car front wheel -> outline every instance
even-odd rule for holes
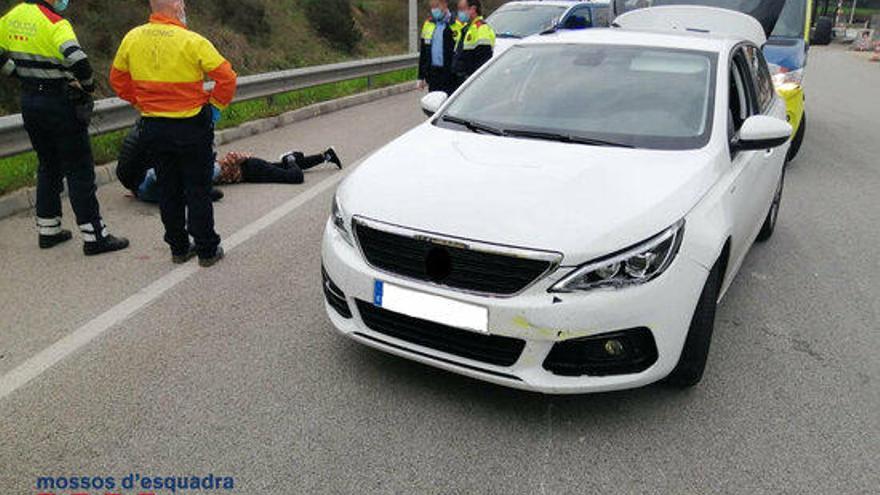
[[[721,287],[722,276],[720,263],[717,263],[710,273],[700,298],[690,326],[684,347],[677,366],[666,379],[666,383],[674,387],[683,389],[695,386],[701,381],[707,362],[715,321],[718,295]]]
[[[807,124],[806,113],[802,117],[799,127],[793,138],[786,157],[786,163],[793,161],[797,156],[802,146],[805,135],[805,132]]]
[[[784,170],[779,182],[776,193],[765,221],[758,235],[757,240],[759,242],[766,242],[773,236],[778,219],[783,194],[785,177],[785,172]]]

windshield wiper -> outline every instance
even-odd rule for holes
[[[471,131],[475,133],[485,133],[500,136],[505,135],[505,131],[476,121],[469,120],[447,115],[440,120],[464,126]]]
[[[511,33],[499,33],[495,36],[498,38],[507,38],[518,39],[522,39],[522,36]]]
[[[506,136],[530,138],[556,141],[566,143],[582,144],[586,145],[625,148],[634,148],[634,146],[624,143],[584,137],[566,134],[540,131],[518,130],[504,130]]]

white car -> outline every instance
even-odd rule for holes
[[[610,26],[611,6],[608,0],[516,0],[504,4],[493,12],[485,21],[496,31],[495,57],[499,55],[521,40],[555,27],[566,29],[580,29],[598,27],[606,27]]]
[[[422,107],[434,117],[368,157],[339,187],[322,245],[324,287],[328,317],[341,333],[361,343],[403,357],[501,385],[553,394],[586,393],[639,387],[665,379],[676,386],[693,386],[703,377],[717,306],[755,240],[767,240],[774,231],[783,189],[784,162],[791,130],[760,51],[764,33],[752,18],[730,11],[700,7],[641,9],[618,19],[621,29],[562,32],[527,40],[488,64],[447,101],[443,93],[426,95]]]

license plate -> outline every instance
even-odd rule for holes
[[[434,295],[403,288],[377,280],[375,284],[374,295],[374,305],[388,310],[415,318],[426,320],[449,326],[471,330],[483,333],[488,333],[488,309],[483,307]]]

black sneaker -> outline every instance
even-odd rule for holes
[[[71,231],[67,230],[63,230],[57,234],[53,235],[39,235],[39,245],[40,249],[49,249],[68,241],[72,239],[72,235]]]
[[[222,191],[216,188],[210,188],[212,189],[208,192],[212,202],[217,202],[223,199],[225,195]]]
[[[225,254],[222,246],[218,246],[213,257],[207,258],[199,258],[199,265],[204,268],[209,268],[215,265],[224,258]]]
[[[343,167],[342,163],[335,150],[332,146],[325,151],[324,156],[326,161],[335,164],[340,171]]]
[[[96,242],[85,242],[83,249],[85,256],[94,256],[107,253],[123,250],[129,247],[130,244],[128,239],[124,238],[119,238],[109,235]]]
[[[187,252],[183,254],[172,254],[172,262],[179,265],[184,264],[191,260],[197,255],[196,248],[194,244],[190,244],[189,248]]]

